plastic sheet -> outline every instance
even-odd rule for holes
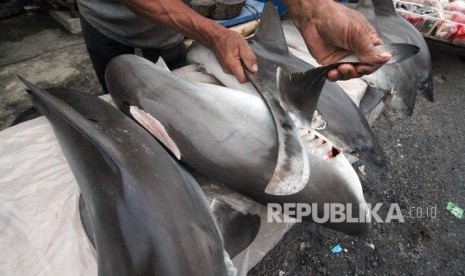
[[[85,235],[80,221],[78,205],[79,193],[78,187],[65,158],[57,142],[51,127],[44,116],[0,132],[0,248],[0,275],[97,275],[96,253]]]

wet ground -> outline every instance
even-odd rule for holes
[[[349,237],[313,224],[299,224],[293,227],[279,244],[251,271],[250,275],[435,275],[465,275],[465,219],[459,220],[444,209],[448,200],[465,207],[465,62],[454,54],[432,50],[432,56],[435,76],[434,80],[436,101],[432,104],[419,95],[413,117],[406,117],[386,109],[372,127],[386,152],[388,166],[382,169],[366,165],[366,175],[360,174],[367,202],[384,204],[378,213],[385,219],[390,203],[399,204],[405,223],[374,224],[370,234],[362,238]],[[18,114],[31,105],[27,95],[15,75],[21,75],[42,87],[59,86],[75,87],[96,94],[102,93],[94,75],[81,37],[67,34],[48,16],[39,14],[35,16],[22,15],[14,18],[0,21],[0,130],[6,128]],[[344,250],[339,253],[332,253],[331,248],[339,244]]]
[[[461,221],[445,210],[448,200],[465,208],[465,62],[454,54],[432,50],[436,102],[430,103],[420,94],[413,116],[406,117],[388,110],[384,111],[372,127],[387,156],[388,164],[386,168],[382,169],[366,165],[366,177],[359,173],[367,201],[373,204],[384,203],[378,214],[385,219],[391,203],[398,204],[405,219],[405,223],[374,224],[370,234],[362,238],[353,238],[315,225],[303,224],[294,226],[274,249],[251,271],[250,275],[426,275],[465,275],[465,216]],[[348,251],[334,254],[330,250],[338,244]],[[374,249],[368,245],[374,245]]]

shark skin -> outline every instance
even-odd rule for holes
[[[149,133],[111,105],[96,97],[76,90],[61,88],[42,90],[23,79],[29,90],[35,107],[48,118],[79,185],[81,192],[86,203],[96,248],[99,275],[227,275],[223,243],[220,232],[203,193],[197,183],[188,172],[179,165]]]
[[[258,215],[244,214],[236,210],[230,205],[219,200],[214,199],[211,205],[211,210],[219,228],[223,239],[225,251],[226,251],[231,259],[247,248],[253,241],[259,232],[260,226],[260,218]],[[83,197],[81,193],[79,200],[79,211],[82,225],[89,240],[95,249],[95,242],[90,217]]]
[[[289,195],[272,195],[264,192],[276,166],[278,151],[278,140],[273,119],[266,105],[260,95],[204,83],[196,83],[181,79],[155,66],[149,61],[133,55],[123,55],[113,59],[109,64],[106,71],[106,82],[115,104],[132,118],[131,107],[135,106],[161,123],[181,153],[181,161],[197,172],[213,180],[223,183],[233,190],[263,204],[272,203],[293,203],[320,204],[317,214],[323,217],[323,203],[351,203],[354,207],[351,215],[363,217],[364,223],[325,223],[327,227],[351,235],[362,235],[369,231],[369,223],[364,220],[368,212],[360,182],[357,175],[342,152],[321,135],[313,133],[304,133],[301,138],[307,153],[308,161],[312,169],[309,181],[302,191]],[[312,216],[305,216],[302,221],[313,222]]]
[[[345,150],[364,160],[380,166],[385,164],[384,154],[373,133],[366,119],[355,104],[339,86],[323,79],[322,83],[321,94],[317,103],[316,108],[327,124],[326,129],[320,130],[323,134]],[[275,95],[286,94],[286,90],[279,92],[277,88],[277,71],[279,66],[284,71],[291,74],[305,72],[315,68],[311,65],[292,55],[289,51],[283,34],[279,17],[274,8],[270,9],[266,6],[257,31],[253,37],[249,38],[249,44],[257,57],[258,69],[264,77],[265,85],[275,91]],[[240,84],[234,77],[223,72],[212,52],[201,45],[196,45],[188,51],[187,58],[188,62],[201,64],[207,71],[221,81],[226,86],[251,93],[257,94],[258,92],[250,83]],[[297,126],[309,127],[309,123],[314,113],[305,115],[307,119],[296,123]],[[308,102],[307,98],[304,102]]]

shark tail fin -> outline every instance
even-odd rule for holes
[[[281,20],[278,12],[275,6],[268,1],[265,5],[262,15],[260,23],[254,35],[253,40],[263,45],[268,49],[274,52],[278,53],[287,54],[289,50],[287,45],[281,23]]]
[[[287,111],[292,113],[299,119],[303,126],[310,126],[312,121],[313,115],[317,105],[324,84],[326,79],[325,77],[327,72],[318,68],[311,69],[305,72],[294,73],[290,73],[278,66],[277,75],[277,82],[281,104]]]

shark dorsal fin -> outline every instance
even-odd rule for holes
[[[253,40],[262,45],[268,49],[276,53],[287,54],[288,52],[288,48],[283,31],[281,24],[281,20],[278,12],[275,6],[268,1],[265,5],[262,15],[260,23],[254,35]]]

